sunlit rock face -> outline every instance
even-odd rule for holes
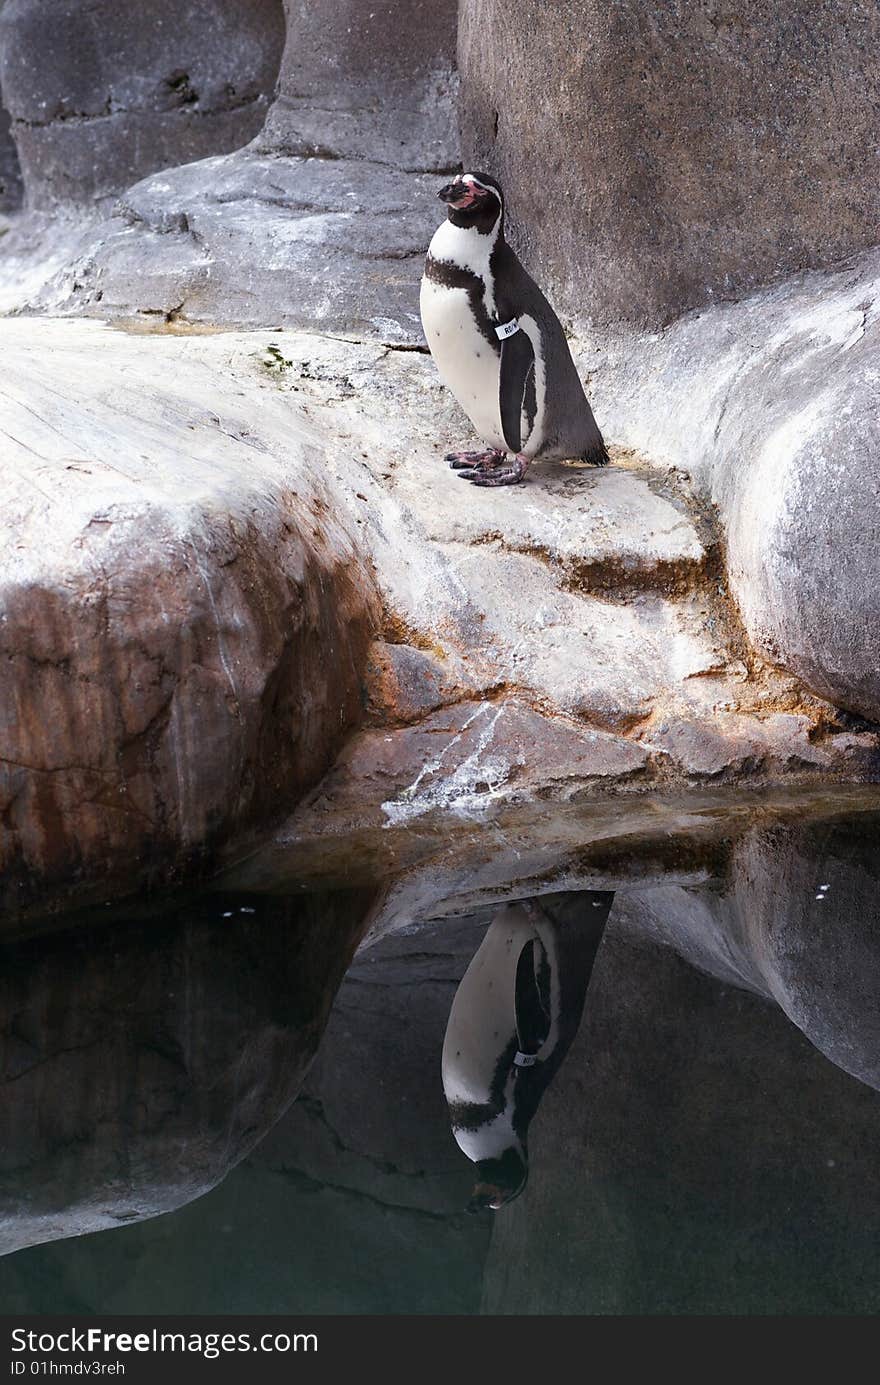
[[[106,0],[7,0],[0,25],[0,73],[22,163],[28,202],[35,207],[64,203],[84,204],[117,192],[152,170],[242,146],[261,128],[274,87],[284,40],[284,18],[281,0],[248,0],[247,4],[209,0],[155,0],[138,10]]]
[[[502,0],[465,0],[461,8],[459,48],[465,160],[490,170],[511,186],[512,227],[533,268],[552,280],[566,311],[597,327],[621,322],[654,328],[687,311],[803,268],[824,265],[877,242],[878,191],[872,163],[876,127],[877,17],[872,6],[792,0],[782,11],[769,0],[750,0],[740,5],[644,5],[638,0],[564,0],[551,6],[531,0],[512,9]]]
[[[177,356],[143,350],[142,341],[91,327],[87,349],[58,342],[49,362],[42,341],[32,353],[23,342],[7,372],[2,493],[0,745],[0,900],[5,928],[27,910],[57,908],[72,897],[105,900],[208,869],[214,851],[278,820],[323,773],[362,713],[361,672],[379,608],[374,586],[325,486],[325,457],[282,410],[244,406],[223,368],[180,371]],[[277,437],[270,445],[254,432],[256,413]]]
[[[873,721],[880,719],[880,623],[877,619],[876,518],[880,509],[877,356],[880,345],[880,255],[873,250],[834,270],[799,275],[726,304],[685,316],[663,333],[640,335],[584,358],[595,375],[592,395],[612,435],[649,452],[660,466],[686,467],[699,493],[716,506],[725,537],[727,574],[746,632],[757,653],[798,676],[812,692]]]
[[[320,1039],[333,998],[359,936],[370,897],[354,893],[269,901],[235,894],[173,909],[160,919],[88,918],[76,931],[4,946],[0,1002],[2,1049],[3,1136],[0,1142],[0,1252],[157,1216],[199,1196],[217,1183],[269,1129],[294,1099]]]

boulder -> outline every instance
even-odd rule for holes
[[[109,0],[7,0],[0,21],[0,76],[21,159],[28,202],[35,207],[61,203],[85,204],[112,195],[153,170],[242,146],[261,129],[274,87],[284,40],[285,25],[281,0],[250,0],[246,5],[212,0],[153,0],[136,13]]]
[[[796,674],[815,693],[874,722],[880,721],[880,622],[877,618],[877,528],[880,511],[880,402],[876,366],[880,337],[880,255],[874,251],[832,272],[807,274],[746,297],[742,302],[690,314],[659,335],[639,336],[593,355],[595,404],[616,437],[634,447],[648,448],[657,463],[686,468],[700,494],[717,506],[726,542],[726,565],[733,593],[750,639],[766,658]]]
[[[461,423],[422,353],[294,333],[205,333],[160,312],[124,332],[86,322],[4,319],[0,333],[9,360],[5,382],[1,647],[9,671],[0,693],[4,902],[11,916],[72,894],[115,892],[228,861],[295,809],[346,747],[294,832],[317,861],[316,837],[338,845],[356,830],[376,855],[475,815],[485,819],[548,799],[571,803],[615,793],[672,795],[711,784],[755,789],[877,779],[877,737],[752,656],[718,575],[711,523],[679,476],[656,482],[629,458],[619,471],[536,466],[525,485],[487,496],[464,486],[441,458]]]
[[[112,218],[83,230],[77,243],[68,247],[62,270],[52,275],[32,300],[53,311],[125,318],[167,313],[194,322],[314,329],[329,333],[344,332],[409,344],[422,341],[417,292],[426,247],[436,220],[436,179],[345,159],[283,158],[246,150],[153,174],[121,195]]]
[[[130,21],[117,14],[106,26],[118,39],[119,53],[104,38],[88,70],[100,111],[110,100],[121,106],[98,118],[72,117],[63,101],[51,122],[34,125],[28,61],[51,46],[43,10],[25,0],[13,0],[7,16],[11,96],[31,204],[80,203],[127,189],[119,204],[71,231],[69,224],[50,226],[32,216],[13,230],[5,247],[8,281],[0,306],[110,316],[162,312],[211,323],[315,328],[413,344],[422,342],[417,296],[424,252],[443,211],[434,198],[441,178],[458,160],[454,65],[456,4],[380,0],[355,15],[343,0],[287,6],[287,40],[270,117],[261,129],[278,63],[280,0],[222,8],[208,41],[202,31],[217,9],[200,0],[187,9],[188,28],[150,23],[127,37]],[[129,66],[151,73],[128,94]],[[58,104],[51,63],[43,83]]]
[[[0,646],[5,672],[0,689],[0,851],[5,922],[59,892],[102,898],[209,866],[211,851],[279,818],[321,775],[362,713],[361,673],[378,612],[374,588],[328,489],[321,450],[294,428],[288,412],[261,408],[233,385],[228,360],[196,361],[172,338],[150,342],[93,326],[32,341],[31,324],[21,321],[3,326],[9,360],[4,386],[3,523],[6,535],[0,567]]]
[[[654,328],[690,308],[733,296],[792,271],[824,265],[876,243],[880,193],[873,173],[878,67],[878,19],[872,6],[792,0],[782,11],[769,0],[701,5],[644,5],[638,0],[562,0],[552,6],[529,0],[512,10],[502,0],[462,0],[459,43],[464,161],[494,173],[508,189],[513,237],[533,272],[554,289],[562,312],[594,328],[623,323]]]

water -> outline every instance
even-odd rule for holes
[[[547,810],[528,824],[471,825],[442,841],[410,833],[370,871],[370,851],[351,842],[352,879],[279,869],[277,848],[193,901],[178,900],[147,916],[86,915],[67,930],[5,944],[0,999],[4,1123],[0,1143],[0,1299],[6,1312],[527,1313],[877,1313],[880,1298],[880,807],[847,797],[719,812],[646,830],[646,813],[599,836],[594,818]],[[522,1192],[497,1211],[468,1212],[489,1125],[472,1111],[481,1076],[496,1063],[501,1076],[486,1092],[495,1138],[516,1105],[529,1176]]]

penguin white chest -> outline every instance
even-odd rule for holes
[[[467,290],[459,287],[450,287],[423,277],[420,298],[421,317],[427,341],[441,377],[470,419],[476,431],[489,446],[505,449],[500,413],[500,356],[478,328]]]

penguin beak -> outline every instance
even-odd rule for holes
[[[502,1190],[491,1185],[479,1183],[474,1186],[473,1193],[466,1207],[467,1213],[474,1214],[488,1209],[497,1210],[503,1205],[504,1196]]]
[[[469,206],[478,199],[479,194],[473,186],[461,180],[457,180],[441,188],[437,195],[444,202],[458,209],[463,209]]]

